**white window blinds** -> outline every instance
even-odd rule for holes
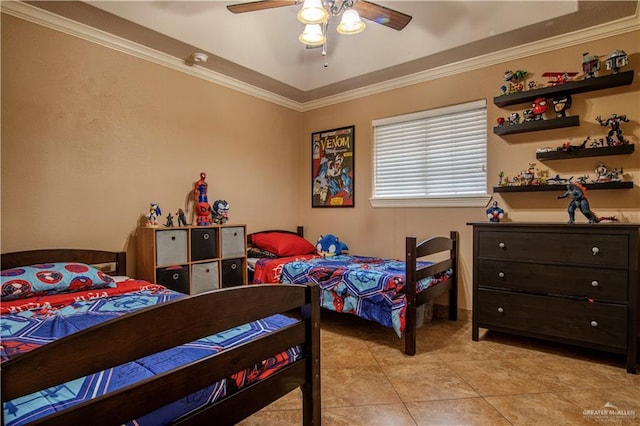
[[[404,200],[462,198],[472,198],[482,196],[482,200],[468,205],[484,205],[487,201],[486,170],[486,101],[483,100],[411,114],[377,120],[373,121],[374,135],[373,171],[374,179],[372,203],[376,207],[374,200]]]

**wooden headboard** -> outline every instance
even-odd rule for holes
[[[115,275],[126,275],[126,252],[115,252],[95,250],[79,249],[42,249],[40,250],[34,250],[6,253],[0,254],[1,268],[3,270],[21,266],[53,262],[77,262],[92,265],[106,265],[100,268],[103,272]]]

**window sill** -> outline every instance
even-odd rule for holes
[[[372,207],[377,208],[387,208],[418,207],[486,207],[491,199],[491,195],[476,195],[472,196],[448,197],[416,198],[370,198],[369,200]]]

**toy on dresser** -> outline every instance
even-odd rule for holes
[[[147,222],[146,220],[146,225],[151,227],[155,227],[159,225],[158,219],[161,215],[161,210],[158,204],[156,203],[150,203],[149,212],[146,216]]]
[[[228,215],[230,207],[228,202],[225,200],[217,200],[213,203],[212,210],[212,219],[213,223],[218,224],[225,224],[228,220]]]

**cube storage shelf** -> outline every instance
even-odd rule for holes
[[[139,227],[137,233],[137,278],[163,285],[173,290],[187,294],[196,294],[220,288],[247,284],[246,259],[246,225],[225,225],[212,226],[164,227]]]

